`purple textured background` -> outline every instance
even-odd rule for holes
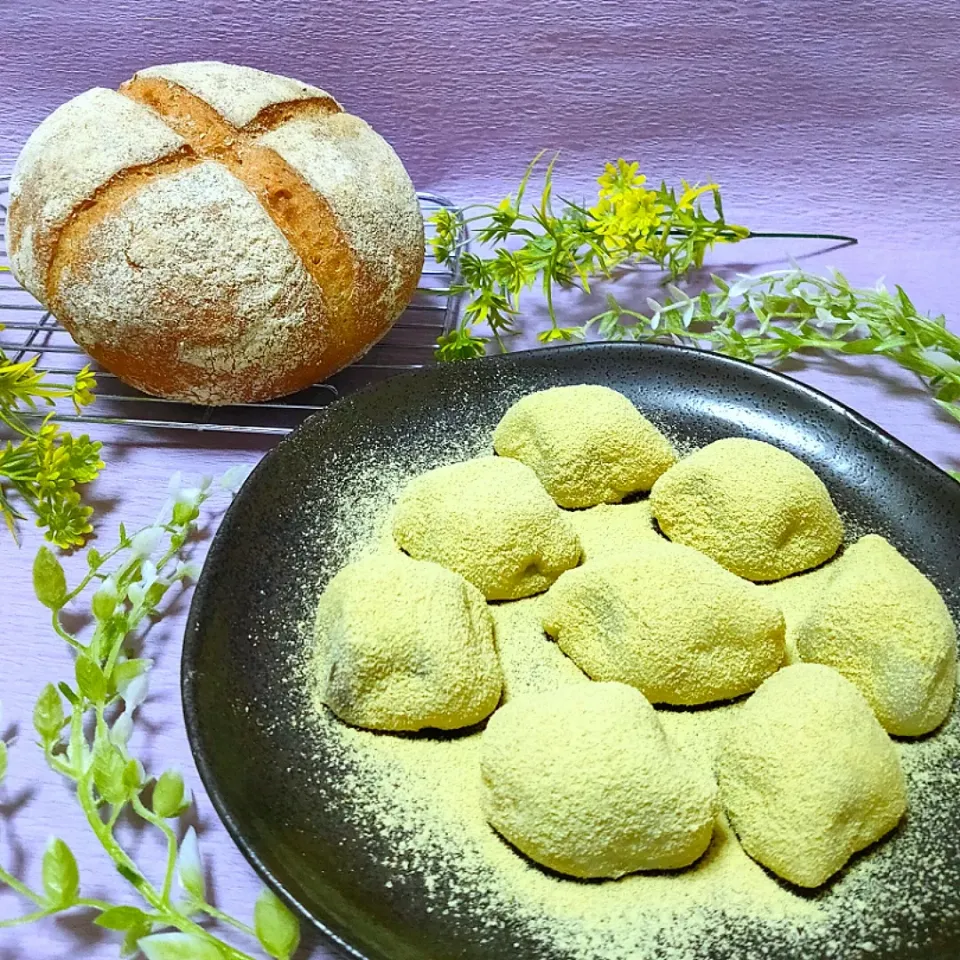
[[[921,308],[952,313],[958,265],[960,182],[960,12],[955,2],[926,0],[838,3],[833,0],[739,3],[662,0],[658,3],[482,0],[283,3],[278,0],[164,0],[91,3],[36,0],[28,5],[0,1],[5,23],[0,39],[0,169],[9,166],[30,130],[51,108],[92,85],[115,86],[139,67],[177,59],[227,59],[301,78],[327,88],[393,142],[420,188],[443,191],[458,199],[498,197],[515,183],[528,159],[541,148],[562,148],[560,185],[569,192],[588,186],[601,161],[621,155],[640,158],[651,177],[717,179],[723,186],[728,216],[759,229],[816,229],[856,234],[861,246],[809,258],[807,267],[839,266],[863,284],[882,276],[904,285]],[[30,745],[29,716],[35,695],[45,680],[70,675],[70,662],[50,637],[29,589],[29,566],[37,540],[29,530],[22,550],[0,535],[0,608],[3,612],[0,683],[7,724],[18,724],[21,736],[1,799],[15,815],[1,834],[0,854],[36,878],[37,852],[50,832],[67,836],[77,849],[87,895],[125,890],[81,825],[70,798]],[[109,469],[97,488],[98,504],[109,525],[152,520],[171,469],[208,473],[262,456],[267,442],[125,434],[104,432]],[[812,363],[791,371],[854,406],[942,465],[959,468],[955,428],[935,412],[916,385],[879,363],[864,360],[856,364]],[[184,739],[176,685],[182,606],[151,635],[150,649],[159,659],[140,744],[158,768],[177,760],[197,788]],[[92,937],[85,921],[55,922],[0,935],[0,960],[116,956],[115,939]],[[214,866],[216,900],[241,913],[249,908],[258,885],[199,795],[202,847]],[[750,270],[819,250],[815,244],[757,242],[726,250],[715,258]],[[22,905],[2,893],[0,909],[8,916]],[[301,955],[322,957],[323,949],[309,942]],[[145,840],[144,862],[157,854]]]

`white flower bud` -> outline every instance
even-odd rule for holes
[[[198,841],[195,829],[191,826],[187,831],[180,845],[177,861],[176,875],[178,888],[188,903],[205,900],[205,885]]]
[[[231,493],[236,493],[245,481],[250,472],[250,468],[246,466],[238,465],[228,469],[221,477],[219,481],[219,486]]]
[[[132,538],[131,545],[131,552],[136,557],[145,558],[149,557],[158,547],[164,532],[162,528],[158,526],[150,526],[139,532]]]
[[[109,738],[111,742],[121,750],[125,748],[132,734],[133,728],[133,719],[130,711],[126,710],[117,719],[114,723],[110,731]]]
[[[193,507],[197,506],[202,495],[202,489],[195,487],[181,489],[176,496],[176,503],[184,504]]]
[[[140,582],[145,590],[150,588],[157,579],[157,568],[154,562],[148,559],[141,565]]]
[[[147,673],[143,673],[128,681],[121,681],[118,685],[118,691],[126,706],[126,711],[131,713],[146,700],[149,692],[149,681]]]

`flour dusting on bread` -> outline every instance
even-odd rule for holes
[[[116,92],[99,88],[75,98],[44,121],[25,146],[10,186],[9,245],[15,274],[99,363],[141,390],[174,399],[213,404],[252,402],[291,393],[328,377],[360,356],[387,332],[414,293],[424,259],[423,223],[413,185],[393,149],[361,119],[348,115],[326,91],[291,79],[218,62],[170,64],[143,70]]]

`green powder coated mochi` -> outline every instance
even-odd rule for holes
[[[578,385],[553,388],[527,395],[510,407],[497,426],[493,438],[494,448],[501,456],[515,458],[532,468],[550,495],[563,507],[577,508],[618,502],[631,493],[649,490],[656,479],[677,460],[676,453],[667,438],[640,413],[627,397],[607,387],[595,385]]]
[[[577,534],[565,515],[548,495],[532,470],[516,460],[489,456],[439,467],[413,479],[403,491],[394,510],[392,529],[397,544],[412,557],[437,563],[461,574],[491,600],[518,599],[545,591],[560,573],[577,565],[582,552]]]
[[[916,736],[932,731],[944,721],[953,703],[956,680],[956,629],[945,603],[931,582],[882,537],[868,534],[847,550],[835,565],[836,571],[823,587],[797,631],[797,648],[801,659],[831,665],[861,690],[885,729],[895,735]]]
[[[489,721],[481,741],[482,802],[485,815],[493,827],[528,857],[558,872],[579,878],[615,878],[634,871],[676,869],[689,865],[705,851],[711,839],[717,810],[717,788],[709,773],[693,765],[668,742],[653,707],[636,689],[617,683],[575,683],[545,692],[520,695],[503,706]]]
[[[638,500],[621,504],[601,504],[588,509],[570,511],[568,517],[580,539],[584,563],[613,554],[621,553],[635,545],[650,542],[664,542],[654,526],[648,500]]]
[[[784,656],[784,620],[780,609],[757,585],[739,578],[696,550],[659,540],[632,546],[629,551],[600,557],[562,575],[544,598],[543,626],[569,658],[594,680],[617,681],[635,686],[652,702],[691,705],[732,698],[753,690],[780,666]]]
[[[819,565],[834,555],[844,537],[841,519],[824,484],[808,466],[792,455],[764,442],[742,438],[728,438],[709,444],[679,462],[656,481],[650,496],[651,510],[663,533],[674,541],[700,550],[739,576],[756,581],[772,581]]]
[[[721,799],[745,852],[781,877],[803,887],[817,887],[842,868],[853,854],[874,842],[896,826],[906,809],[906,788],[898,752],[858,690],[835,670],[821,665],[801,664],[784,668],[762,684],[737,713],[722,741],[718,767]]]
[[[412,731],[427,728],[453,729],[478,723],[494,710],[501,696],[502,677],[494,645],[493,622],[482,594],[461,576],[435,564],[415,561],[401,554],[380,553],[346,566],[330,582],[319,600],[316,619],[316,672],[319,698],[342,720],[353,725],[377,730]]]

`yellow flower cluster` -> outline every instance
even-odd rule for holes
[[[611,163],[606,164],[604,173],[598,178],[599,191],[597,204],[589,210],[590,217],[589,226],[602,237],[605,248],[611,252],[642,253],[645,247],[645,239],[657,230],[661,223],[661,214],[667,209],[658,202],[657,193],[644,187],[647,178],[639,172],[639,163],[628,163],[621,157],[615,165]]]

